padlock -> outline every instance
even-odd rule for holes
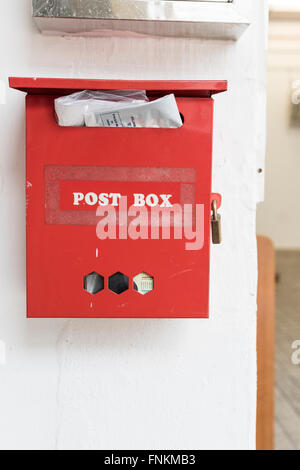
[[[217,211],[217,201],[213,199],[212,204],[212,216],[211,220],[212,234],[212,243],[215,244],[221,244],[222,240],[221,231],[221,216]]]

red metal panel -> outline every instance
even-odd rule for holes
[[[32,94],[60,94],[60,91],[66,92],[70,92],[78,90],[89,89],[95,90],[100,89],[104,90],[115,89],[138,89],[147,90],[150,95],[171,92],[178,96],[210,97],[214,94],[222,92],[227,90],[227,81],[192,81],[158,80],[154,81],[148,80],[139,80],[135,81],[129,80],[108,80],[86,79],[71,79],[49,78],[33,78],[11,77],[9,80],[10,87]]]
[[[213,100],[209,98],[198,98],[187,96],[177,96],[178,107],[184,118],[184,125],[178,129],[75,128],[58,127],[54,117],[54,96],[42,93],[27,95],[27,283],[28,317],[158,317],[207,318],[209,307],[209,278],[212,146]],[[202,249],[186,251],[186,239],[118,239],[98,240],[96,233],[97,213],[81,205],[74,207],[70,199],[76,190],[83,194],[90,191],[96,194],[109,192],[126,194],[130,198],[134,192],[161,194],[163,189],[165,194],[173,194],[175,202],[204,205],[204,241]],[[144,271],[154,277],[154,290],[142,296],[134,289],[133,278]],[[93,295],[83,289],[83,277],[94,271],[104,277],[104,289]],[[129,277],[129,289],[119,295],[108,289],[108,280],[110,276],[119,271]],[[12,79],[10,84],[32,88],[32,84]],[[75,89],[77,82],[68,80],[65,86]],[[176,82],[176,89],[184,90],[186,82]],[[79,88],[91,88],[89,80]],[[162,82],[155,87],[151,81],[152,89],[162,89]],[[137,88],[136,82],[127,82],[131,88]],[[47,84],[50,88],[55,85],[52,78]],[[121,82],[117,82],[112,88],[120,88]]]

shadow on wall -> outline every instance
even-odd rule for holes
[[[1,147],[6,149],[6,153],[2,158],[7,160],[5,165],[6,171],[1,171],[1,175],[4,175],[3,180],[0,185],[0,196],[5,198],[6,202],[6,216],[2,230],[8,231],[7,241],[7,251],[4,255],[8,257],[8,261],[2,259],[2,263],[7,266],[5,282],[7,282],[9,290],[13,285],[14,291],[19,290],[24,292],[26,284],[26,216],[25,211],[26,207],[25,196],[25,121],[24,96],[16,96],[13,90],[9,90],[6,111],[10,109],[14,109],[14,111],[5,114],[5,123],[10,132],[6,132],[1,135]]]
[[[170,351],[180,349],[180,343],[184,343],[192,322],[197,321],[208,325],[206,320],[198,320],[168,319],[75,319],[26,319],[24,314],[24,326],[25,340],[27,347],[40,349],[41,347],[48,348],[50,344],[56,343],[57,348],[63,347],[74,350],[91,350],[97,353],[97,350],[102,353],[106,350],[116,349],[116,351],[133,349],[136,350],[157,350],[157,347]]]

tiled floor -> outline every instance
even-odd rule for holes
[[[300,450],[300,365],[296,365],[292,363],[292,355],[294,351],[292,348],[293,341],[300,340],[300,251],[277,251],[276,256],[276,260],[277,264],[276,269],[279,276],[279,280],[276,291],[276,339],[275,343],[276,353],[275,365],[276,371],[275,408],[275,445],[276,449],[285,450]],[[300,359],[300,352],[298,356]]]

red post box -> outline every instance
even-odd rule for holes
[[[209,277],[211,206],[213,197],[220,206],[220,196],[211,194],[213,118],[213,94],[227,90],[227,83],[223,81],[136,81],[24,78],[10,78],[10,86],[26,92],[27,151],[26,178],[27,206],[27,317],[134,317],[207,318],[209,313]],[[173,92],[184,121],[183,126],[177,129],[147,128],[113,128],[59,127],[55,119],[54,98],[84,89],[100,90],[145,89],[151,99]]]

